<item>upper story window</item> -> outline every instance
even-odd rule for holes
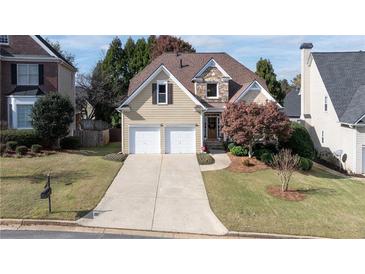
[[[17,67],[17,85],[38,85],[39,83],[39,68],[38,64],[18,64]]]
[[[7,45],[9,44],[9,40],[8,35],[0,35],[0,44]]]
[[[328,108],[328,98],[326,95],[324,98],[324,111],[327,112]]]
[[[218,87],[217,83],[207,83],[207,98],[218,98]]]
[[[322,130],[321,133],[321,142],[324,143],[325,141],[324,130]]]
[[[168,86],[167,81],[158,81],[157,84],[157,103],[160,104],[167,104],[167,100],[168,96],[167,94],[168,90]]]

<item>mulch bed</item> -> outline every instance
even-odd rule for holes
[[[281,186],[274,186],[272,185],[267,187],[267,193],[277,198],[289,201],[301,201],[305,199],[305,195],[295,190],[291,190],[289,189],[288,191],[284,192],[281,191]]]
[[[259,170],[264,170],[269,168],[267,165],[253,157],[254,158],[244,157],[239,157],[235,156],[230,153],[228,153],[229,159],[230,157],[231,162],[230,166],[227,169],[234,172],[246,173],[250,173],[255,172]],[[248,159],[250,163],[249,167],[243,163],[246,159]]]

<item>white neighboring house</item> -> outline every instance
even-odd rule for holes
[[[301,52],[301,118],[309,132],[313,140],[315,146],[318,152],[328,151],[332,153],[338,158],[341,163],[343,168],[352,173],[360,174],[365,172],[365,52],[360,51],[356,52],[311,52],[313,45],[310,43],[305,43],[300,46]]]

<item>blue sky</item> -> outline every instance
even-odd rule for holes
[[[314,45],[313,51],[352,51],[365,50],[365,36],[279,36],[211,36],[196,35],[192,36],[180,36],[185,40],[191,43],[198,52],[226,52],[235,58],[250,69],[255,71],[256,63],[260,57],[267,58],[272,62],[276,73],[279,79],[285,78],[291,80],[294,76],[300,72],[300,54],[299,47],[302,42],[312,42]],[[64,49],[72,53],[76,56],[76,62],[80,73],[89,73],[98,60],[102,58],[114,36],[101,35],[89,36],[70,35],[68,36],[45,36],[53,40],[58,40]],[[123,34],[120,38],[123,43],[127,40],[129,36]],[[133,40],[142,36],[132,36]]]

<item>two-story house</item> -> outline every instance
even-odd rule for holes
[[[165,53],[154,60],[131,80],[128,95],[118,109],[121,113],[122,135],[122,152],[127,153],[193,153],[200,152],[203,145],[210,142],[221,142],[223,138],[220,128],[221,115],[224,110],[226,103],[240,101],[264,103],[268,100],[275,101],[268,91],[265,81],[226,53]]]
[[[76,68],[39,35],[0,35],[0,101],[1,128],[28,129],[32,127],[31,123],[30,114],[32,107],[38,98],[50,92],[58,92],[68,96],[75,106],[75,78]],[[74,125],[72,125],[71,130],[73,129]]]
[[[308,130],[319,153],[327,152],[337,159],[343,168],[353,173],[365,173],[365,52],[360,51],[354,52],[311,52],[313,45],[310,43],[305,43],[300,46],[301,52],[301,118]]]

